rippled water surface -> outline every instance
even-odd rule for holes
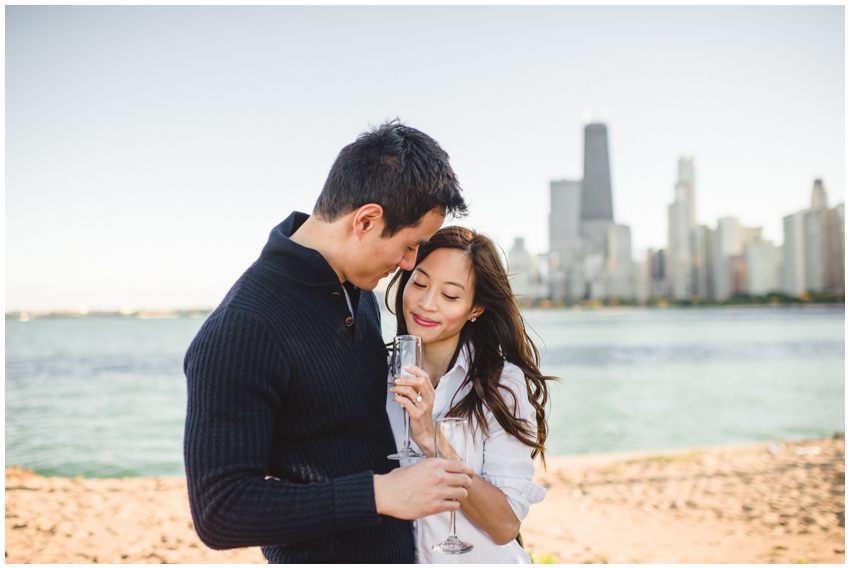
[[[541,349],[544,372],[563,378],[552,386],[548,451],[551,455],[626,450],[655,449],[741,442],[827,436],[844,428],[844,307],[798,308],[769,308],[634,310],[588,312],[528,310],[525,314]],[[182,474],[182,437],[186,398],[181,358],[203,319],[146,320],[115,318],[55,318],[22,322],[6,320],[6,465],[20,464],[48,474],[102,476]],[[385,336],[392,336],[392,319],[385,318]]]

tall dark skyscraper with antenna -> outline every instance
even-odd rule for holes
[[[593,221],[613,221],[613,210],[607,128],[604,123],[590,123],[585,126],[584,133],[584,176],[582,186],[582,203],[581,214],[582,220]]]
[[[604,257],[607,253],[609,228],[613,225],[613,209],[607,126],[600,122],[591,122],[584,127],[584,176],[582,182],[581,209],[581,234],[587,245],[586,254]]]
[[[628,227],[614,223],[607,125],[600,122],[590,122],[584,126],[584,176],[582,180],[553,180],[550,184],[550,249],[549,278],[551,299],[572,301],[585,299],[618,298],[631,298],[635,297],[634,270],[631,254],[631,232]]]

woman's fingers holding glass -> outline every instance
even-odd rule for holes
[[[407,386],[413,388],[415,391],[414,399],[421,401],[422,399],[433,400],[434,388],[427,373],[416,367],[408,368],[418,375],[411,377],[404,377],[398,378],[393,382],[397,386]]]
[[[392,399],[394,401],[402,406],[407,412],[411,420],[413,429],[418,432],[420,430],[418,423],[424,419],[431,420],[431,410],[430,406],[424,405],[406,396],[398,395]]]
[[[431,383],[429,374],[420,368],[416,366],[406,366],[404,369],[409,375],[402,376],[400,379],[412,379],[419,380],[418,384],[422,384],[426,383],[430,385]]]
[[[418,386],[412,386],[396,385],[390,389],[391,392],[399,396],[405,397],[416,403],[425,401],[426,405],[430,405],[433,399],[432,393],[425,390],[419,390]]]

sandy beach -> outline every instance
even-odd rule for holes
[[[589,563],[844,563],[845,464],[843,438],[832,439],[660,452],[549,458],[548,470],[538,469],[537,479],[550,490],[546,500],[534,506],[523,525],[522,535],[536,562]],[[74,479],[39,476],[25,469],[6,469],[6,563],[264,563],[258,548],[214,552],[202,544],[193,530],[183,478]]]

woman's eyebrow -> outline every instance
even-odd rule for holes
[[[448,281],[444,284],[448,284],[456,286],[460,288],[465,291],[465,287],[461,284],[453,281]],[[417,267],[413,270],[420,272],[430,279],[431,277],[426,271],[419,267]]]
[[[421,267],[416,267],[413,271],[417,271],[421,273],[430,279],[432,277]],[[466,291],[466,287],[459,283],[457,283],[453,281],[446,281],[446,284],[452,284],[456,286],[461,288],[465,293]]]

